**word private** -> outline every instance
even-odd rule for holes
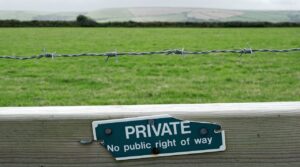
[[[151,124],[143,125],[129,126],[125,126],[125,131],[126,139],[130,139],[130,137],[135,136],[133,137],[140,138],[140,137],[145,138],[154,136],[159,137],[157,136],[161,136],[170,135],[168,136],[174,135],[181,134],[179,135],[190,134],[190,132],[191,134],[189,121],[180,121],[182,122],[178,122],[158,123],[157,127],[154,124],[150,125]]]

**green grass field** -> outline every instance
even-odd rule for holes
[[[240,56],[236,54],[220,54],[185,56],[185,57],[175,55],[171,56],[158,55],[137,57],[120,57],[117,64],[113,57],[107,64],[104,57],[67,58],[45,59],[21,61],[0,59],[0,106],[37,106],[60,105],[97,105],[120,104],[150,104],[173,103],[203,103],[228,102],[300,101],[300,52],[292,53],[258,53],[251,55]],[[300,28],[244,29],[175,29],[168,28],[164,29],[152,28],[143,29],[109,28],[33,28],[5,29],[1,28],[0,33],[0,55],[6,55],[27,56],[41,53],[44,47],[50,52],[65,53],[95,52],[117,51],[147,51],[174,48],[184,48],[188,50],[238,49],[250,46],[254,48],[291,48],[300,47]]]

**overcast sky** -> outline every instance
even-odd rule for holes
[[[105,8],[130,7],[200,7],[211,8],[234,9],[251,9],[266,10],[264,9],[273,10],[300,10],[300,0],[0,0],[0,10],[24,10],[47,11],[84,11],[95,10]]]

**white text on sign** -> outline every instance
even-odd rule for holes
[[[191,133],[190,128],[190,122],[188,121],[183,121],[181,122],[176,122],[162,123],[158,123],[157,126],[148,124],[149,125],[141,125],[129,126],[125,126],[125,131],[126,139],[130,139],[131,136],[136,136],[134,137],[139,138],[141,137],[145,138],[153,136],[163,136],[167,134],[168,135],[186,134],[190,134]]]

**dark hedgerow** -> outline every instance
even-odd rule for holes
[[[92,19],[88,17],[83,15],[79,15],[76,20],[77,24],[82,27],[95,27],[97,26],[97,22]]]
[[[8,20],[0,20],[0,27],[205,27],[209,28],[218,27],[300,27],[300,22],[281,22],[277,23],[267,22],[136,22],[132,21],[124,22],[111,22],[99,23],[83,15],[79,15],[76,21],[36,21],[38,20],[30,21]]]

